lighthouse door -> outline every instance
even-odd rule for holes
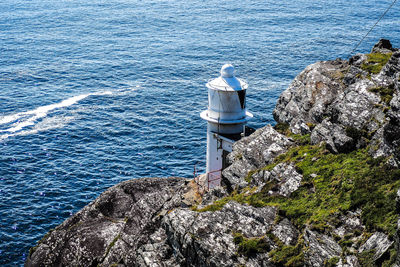
[[[227,157],[229,153],[228,151],[224,150],[222,152],[222,169],[223,171],[226,167],[230,166],[229,165]]]

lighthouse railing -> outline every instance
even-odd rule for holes
[[[222,170],[221,169],[219,170],[212,171],[207,173],[207,184],[208,190],[219,186],[221,185]]]

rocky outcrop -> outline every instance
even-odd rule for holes
[[[400,266],[400,231],[395,231],[400,204],[399,182],[400,176],[400,51],[392,47],[389,41],[381,40],[368,55],[357,54],[348,61],[339,59],[312,64],[299,74],[279,98],[273,114],[278,124],[274,127],[268,125],[235,143],[228,157],[230,165],[223,172],[223,187],[207,191],[205,174],[193,180],[179,178],[150,178],[127,181],[108,189],[94,201],[50,232],[30,252],[25,266],[347,266]]]
[[[398,134],[399,126],[399,86],[400,64],[400,51],[391,47],[390,41],[382,39],[372,50],[372,54],[366,55],[357,54],[348,61],[339,59],[332,61],[319,62],[309,66],[297,76],[287,90],[283,92],[278,101],[273,114],[278,123],[288,124],[293,133],[311,133],[311,139],[314,144],[323,141],[327,143],[329,150],[335,153],[347,152],[366,145],[369,140],[375,140],[375,146],[371,147],[370,153],[375,156],[395,156],[392,162],[396,167],[400,161],[398,151],[400,138]]]
[[[390,241],[386,235],[380,232],[375,232],[359,249],[359,253],[370,250],[374,250],[373,260],[376,260],[380,258],[388,249],[393,243],[393,241]]]
[[[326,235],[314,232],[307,229],[306,228],[304,238],[308,249],[305,254],[306,254],[306,259],[310,266],[323,266],[327,259],[340,256],[342,252],[342,248],[330,237]]]
[[[108,266],[114,263],[122,263],[129,267],[141,262],[146,262],[146,253],[150,248],[157,249],[157,256],[149,259],[160,262],[166,260],[172,256],[172,251],[167,247],[163,246],[163,230],[157,231],[160,227],[162,214],[180,204],[179,194],[187,180],[180,178],[159,179],[155,178],[126,181],[107,190],[93,202],[71,217],[43,238],[36,247],[32,249],[25,266]]]
[[[256,170],[272,162],[275,157],[287,151],[289,147],[293,144],[293,140],[277,132],[270,124],[257,130],[249,138],[243,138],[234,144],[233,152],[229,154],[228,159],[231,165],[223,171],[223,175],[224,179],[223,182],[227,187],[231,189],[235,187],[242,188],[248,185],[245,179],[244,179],[250,171]]]
[[[261,170],[254,173],[251,178],[250,185],[256,185],[260,188],[263,188],[267,182],[275,182],[276,186],[272,187],[268,192],[268,194],[273,195],[278,195],[286,197],[290,196],[290,194],[297,190],[300,187],[302,179],[302,175],[298,173],[293,165],[285,163],[278,164],[272,169],[270,171],[266,170]]]
[[[233,266],[236,264],[244,264],[250,266],[263,266],[263,263],[268,263],[268,254],[263,253],[249,260],[244,257],[237,254],[237,247],[234,241],[234,233],[240,233],[248,238],[257,237],[263,237],[268,245],[273,247],[274,243],[265,235],[270,231],[276,216],[276,208],[272,207],[255,208],[247,205],[242,205],[232,201],[226,204],[220,211],[210,212],[199,212],[181,209],[177,209],[168,214],[164,221],[164,226],[167,230],[169,238],[169,242],[174,245],[174,249],[183,265],[198,266]]]
[[[374,45],[371,51],[371,53],[388,53],[398,51],[398,49],[392,47],[392,45],[389,40],[385,39],[380,39],[378,43]]]

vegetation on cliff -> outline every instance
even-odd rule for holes
[[[366,71],[370,74],[378,74],[386,64],[389,60],[392,54],[393,53],[369,53],[371,54],[367,54],[367,60],[361,65],[362,69]]]
[[[296,167],[297,171],[304,176],[300,188],[287,197],[273,193],[279,185],[277,180],[268,181],[259,191],[249,187],[239,192],[235,191],[228,196],[218,200],[212,204],[197,210],[201,212],[219,210],[231,200],[257,207],[270,206],[278,207],[278,215],[289,219],[299,229],[309,228],[322,233],[328,233],[341,225],[340,216],[348,211],[355,211],[360,210],[362,222],[366,227],[364,231],[343,237],[335,236],[338,242],[345,248],[351,246],[353,237],[362,236],[357,242],[362,242],[376,231],[386,232],[392,240],[397,228],[398,213],[395,200],[397,191],[400,187],[400,170],[386,165],[387,159],[383,157],[373,158],[368,154],[368,147],[363,148],[346,153],[334,154],[327,150],[325,144],[310,145],[309,135],[295,135],[290,133],[285,126],[279,124],[275,127],[286,133],[297,142],[288,152],[277,157],[274,162],[259,169],[248,173],[247,180],[251,183],[252,175],[261,170],[271,171],[278,163],[293,163]],[[300,238],[295,246],[280,245],[270,253],[273,262],[290,266],[301,266],[303,262],[304,241]],[[253,239],[245,242],[241,241],[239,250],[252,252],[263,251]],[[248,246],[246,242],[250,242],[251,247],[246,249],[244,247]],[[393,263],[389,256],[386,263]]]

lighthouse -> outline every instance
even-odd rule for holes
[[[244,135],[246,122],[254,116],[246,110],[246,90],[248,86],[244,80],[235,77],[234,68],[231,64],[226,64],[222,66],[219,77],[209,81],[206,85],[208,89],[208,109],[200,113],[201,118],[207,121],[207,143],[206,166],[206,171],[208,188],[212,188],[220,186],[221,180],[222,170],[227,167],[227,156],[232,150],[233,143],[238,140]]]

